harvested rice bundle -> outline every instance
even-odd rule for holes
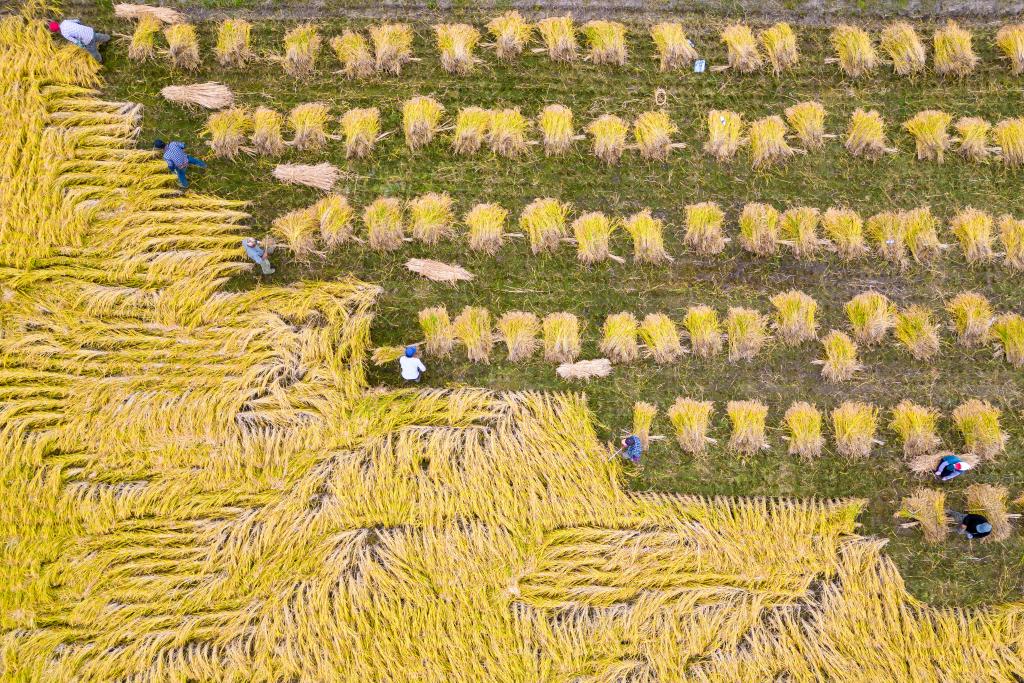
[[[993,324],[991,329],[994,337],[999,341],[1003,356],[1012,366],[1019,368],[1024,366],[1024,317],[1015,313],[1008,313],[997,318]]]
[[[956,22],[949,20],[944,28],[935,31],[933,38],[934,48],[934,66],[937,73],[944,75],[955,75],[961,77],[971,73],[979,61],[973,50],[971,33],[959,27]]]
[[[495,153],[505,157],[514,158],[525,151],[528,144],[526,136],[529,126],[529,122],[520,112],[518,108],[512,109],[505,109],[492,111],[486,138],[491,150]]]
[[[759,353],[769,338],[766,319],[756,310],[738,307],[730,307],[726,319],[726,331],[729,349],[728,355],[729,361],[751,360]]]
[[[368,29],[374,48],[376,70],[395,75],[400,75],[402,66],[412,59],[413,30],[406,24],[396,23],[387,23],[373,26]]]
[[[252,128],[252,121],[248,112],[242,108],[237,107],[210,114],[202,134],[210,137],[209,145],[215,158],[223,158],[234,159],[242,148],[246,140],[246,135]]]
[[[417,96],[403,102],[403,129],[407,146],[414,151],[427,145],[435,136],[441,117],[445,110],[444,106],[432,98],[424,96]]]
[[[838,452],[845,457],[858,458],[863,458],[870,455],[874,445],[877,422],[877,409],[869,404],[853,401],[845,401],[831,412],[834,436]]]
[[[875,291],[868,291],[857,295],[845,304],[845,309],[853,330],[855,339],[859,343],[870,346],[880,343],[888,332],[896,323],[896,308],[885,295]]]
[[[799,290],[792,290],[774,295],[770,300],[776,310],[774,326],[785,345],[794,346],[817,337],[817,330],[816,313],[817,303],[812,297]]]
[[[639,356],[639,347],[637,342],[638,328],[638,323],[634,315],[626,311],[606,316],[602,332],[602,339],[599,345],[600,352],[616,363],[627,363],[634,362]]]
[[[486,308],[467,306],[460,313],[453,322],[453,331],[456,337],[466,348],[467,356],[470,361],[488,363],[494,343],[490,312]]]
[[[639,336],[647,348],[648,355],[657,363],[663,364],[672,362],[682,354],[682,349],[676,324],[667,315],[660,313],[653,313],[645,316],[639,327]]]
[[[797,46],[796,37],[790,25],[785,22],[779,22],[760,33],[760,41],[774,73],[778,75],[794,66],[799,60],[799,52]]]
[[[959,153],[965,158],[971,161],[982,161],[989,157],[988,137],[991,126],[985,119],[978,117],[960,117],[953,126],[960,137]]]
[[[154,58],[156,54],[156,37],[160,32],[162,25],[159,20],[151,16],[145,15],[140,18],[133,33],[128,50],[128,58],[134,61],[144,61]]]
[[[476,60],[472,54],[480,38],[480,32],[472,26],[465,24],[439,24],[434,26],[442,68],[450,74],[459,75],[465,75],[471,71]]]
[[[315,251],[315,238],[317,233],[318,221],[315,213],[310,206],[292,211],[273,220],[271,232],[275,237],[281,239],[292,254],[294,259],[301,261],[307,260]]]
[[[548,156],[560,155],[568,151],[575,137],[573,125],[573,113],[569,108],[559,104],[553,104],[545,107],[538,116],[538,123],[543,135],[544,153]]]
[[[581,30],[587,40],[589,51],[587,58],[595,64],[606,64],[625,65],[627,56],[627,50],[625,37],[627,28],[619,22],[601,20],[586,21]]]
[[[114,14],[117,18],[128,20],[141,20],[146,17],[150,17],[166,24],[173,24],[182,22],[184,19],[183,15],[178,11],[168,7],[152,6],[143,4],[125,3],[118,3],[113,6]]]
[[[577,243],[577,255],[580,262],[587,264],[597,263],[606,260],[609,255],[609,240],[615,226],[611,220],[601,212],[588,212],[575,220],[572,224],[573,233]]]
[[[451,236],[454,230],[454,215],[452,207],[452,199],[448,193],[426,193],[408,201],[407,206],[410,219],[412,237],[426,244],[434,244]]]
[[[992,136],[995,143],[1000,150],[1000,156],[1005,166],[1015,168],[1024,165],[1024,117],[1018,117],[999,121],[992,130]]]
[[[340,119],[345,145],[347,158],[364,158],[372,152],[379,138],[381,125],[379,109],[375,107],[351,109],[345,112]]]
[[[166,86],[160,90],[161,97],[169,101],[184,105],[187,109],[197,106],[212,110],[228,107],[234,105],[234,96],[231,90],[225,85],[215,82],[208,82],[179,86]]]
[[[339,36],[334,36],[330,41],[330,45],[342,65],[342,73],[349,79],[365,78],[373,74],[375,67],[375,62],[367,41],[363,35],[347,29]]]
[[[664,22],[653,25],[649,30],[659,58],[659,69],[663,72],[677,69],[688,68],[699,56],[686,35],[681,24],[677,22]]]
[[[580,332],[580,324],[578,318],[570,312],[557,312],[546,315],[542,321],[544,356],[545,360],[558,363],[572,363],[577,359],[581,351]]]
[[[455,333],[446,306],[438,306],[423,309],[419,311],[418,318],[421,329],[424,335],[426,352],[433,357],[442,358],[449,356],[455,342]]]
[[[496,17],[489,22],[486,27],[495,41],[495,48],[497,57],[502,60],[509,60],[519,56],[532,36],[533,27],[523,19],[519,12],[513,10]]]
[[[822,416],[820,411],[812,404],[805,402],[795,402],[789,407],[784,415],[784,424],[789,437],[788,454],[799,456],[806,459],[812,459],[821,455],[824,442],[822,435]]]
[[[663,161],[667,159],[673,145],[671,139],[674,134],[678,132],[678,128],[671,120],[666,112],[660,111],[649,111],[641,113],[634,122],[634,136],[641,156],[646,159]]]
[[[612,365],[610,361],[605,358],[578,361],[574,363],[564,363],[557,366],[556,371],[556,375],[560,378],[567,380],[589,380],[596,377],[606,377],[612,372]]]
[[[939,340],[937,327],[931,318],[931,311],[919,305],[912,305],[897,314],[894,333],[898,341],[902,343],[916,360],[929,360],[937,354],[939,349]]]
[[[242,66],[253,57],[250,47],[251,24],[243,19],[229,19],[222,20],[218,28],[215,50],[217,61],[223,66]]]
[[[976,399],[971,399],[960,405],[954,410],[952,415],[955,426],[962,435],[965,450],[981,458],[991,458],[1002,452],[1008,437],[1002,432],[999,422],[1001,410],[993,406],[989,402]]]
[[[742,73],[751,73],[761,68],[763,61],[756,44],[753,34],[748,26],[740,24],[734,24],[725,28],[721,34],[721,42],[725,43],[727,47],[728,66]]]
[[[520,311],[509,311],[502,315],[497,324],[498,331],[507,348],[508,359],[511,363],[530,359],[539,346],[540,321],[534,313]]]
[[[992,307],[987,298],[976,292],[969,291],[960,293],[946,304],[946,309],[949,313],[953,321],[953,326],[958,336],[959,343],[966,347],[975,347],[985,343],[991,338],[991,327],[994,320]]]
[[[464,216],[464,221],[469,229],[469,246],[471,250],[478,251],[493,255],[503,246],[505,238],[504,229],[508,214],[507,210],[497,204],[489,203],[481,203],[472,207]]]
[[[786,119],[805,149],[810,150],[816,150],[822,148],[824,144],[824,123],[825,111],[822,105],[815,101],[805,101],[786,108],[785,113]]]
[[[458,154],[473,154],[479,150],[487,133],[492,116],[491,111],[474,106],[460,109],[456,118],[453,141],[453,150]]]
[[[545,44],[549,57],[553,61],[572,61],[577,58],[578,48],[573,20],[571,15],[556,17],[549,17],[538,22],[536,26]]]
[[[726,242],[722,228],[724,220],[724,214],[720,207],[714,202],[704,202],[685,206],[686,230],[684,238],[685,244],[700,254],[709,255],[721,253],[724,249]]]
[[[371,249],[385,251],[393,251],[401,247],[404,240],[404,230],[402,206],[400,199],[389,197],[380,197],[365,207],[363,215],[363,220],[368,232],[368,243]]]
[[[1003,214],[999,219],[1000,237],[1005,253],[1004,266],[1017,270],[1024,270],[1024,219],[1018,219],[1008,214]]]
[[[858,213],[850,209],[840,208],[830,208],[822,215],[821,222],[823,230],[835,248],[838,255],[845,260],[851,260],[864,254],[868,251],[863,232],[863,222]]]
[[[845,146],[852,155],[859,157],[864,157],[870,160],[877,160],[887,153],[891,153],[895,150],[887,146],[884,120],[877,110],[866,111],[859,108],[852,113]]]
[[[833,31],[831,35],[831,41],[836,52],[840,67],[849,77],[856,78],[872,73],[877,66],[878,58],[870,37],[863,29],[845,24],[839,24]]]
[[[996,34],[996,44],[1006,57],[1011,62],[1013,75],[1019,75],[1024,73],[1024,24],[1002,26]]]
[[[293,133],[292,145],[299,150],[318,150],[325,146],[327,139],[325,127],[330,117],[329,105],[322,102],[311,102],[298,105],[289,112],[289,123]]]
[[[332,164],[324,162],[316,165],[296,164],[278,164],[272,172],[273,177],[285,184],[299,184],[314,187],[326,191],[331,190],[341,175],[339,170]]]
[[[728,444],[730,449],[742,455],[756,455],[760,450],[768,448],[765,434],[765,420],[767,413],[767,407],[762,402],[755,400],[744,400],[740,401],[728,401],[726,411],[732,426],[732,432]]]
[[[168,45],[168,54],[172,69],[195,70],[200,66],[199,44],[195,28],[192,24],[184,23],[178,23],[164,28],[164,35]]]
[[[938,543],[944,540],[948,533],[948,520],[945,509],[945,493],[938,490],[919,488],[911,495],[903,498],[898,516],[915,520],[920,524],[924,540],[929,543]]]
[[[941,111],[933,110],[919,111],[914,117],[904,122],[904,128],[914,136],[918,160],[933,160],[942,163],[945,151],[950,147],[950,139],[947,128],[952,120],[951,115]]]
[[[625,229],[633,239],[634,261],[640,263],[660,263],[672,260],[664,247],[664,222],[652,216],[650,211],[646,209],[629,217],[624,224]]]
[[[906,236],[906,223],[901,212],[886,211],[869,217],[867,224],[867,231],[876,244],[880,254],[886,259],[897,264],[905,264],[907,251]]]
[[[657,406],[646,402],[635,402],[633,409],[633,424],[632,433],[637,436],[640,440],[642,447],[645,451],[649,448],[650,436],[650,431],[653,421],[657,414]]]
[[[532,253],[536,254],[555,251],[560,244],[562,238],[566,236],[566,222],[570,206],[552,198],[538,198],[525,207],[519,217],[519,225],[527,234],[530,240]]]
[[[820,362],[822,366],[822,376],[829,382],[836,383],[850,380],[858,369],[862,367],[857,358],[857,345],[849,336],[842,332],[836,330],[832,330],[821,340],[826,357]]]
[[[324,197],[315,204],[313,208],[319,224],[319,230],[321,238],[328,247],[332,248],[349,241],[353,236],[353,227],[354,210],[350,205],[346,197],[339,194],[331,194]]]
[[[926,262],[938,255],[942,247],[937,235],[938,221],[931,212],[930,207],[925,206],[909,210],[902,213],[901,218],[904,225],[904,234],[907,246],[916,262]]]
[[[989,521],[992,527],[991,534],[985,538],[991,541],[1003,541],[1010,537],[1012,529],[1007,511],[1007,500],[1009,493],[1008,489],[1003,486],[976,483],[968,486],[965,492],[966,496],[966,512],[983,515]]]
[[[699,357],[706,358],[716,355],[721,351],[723,343],[721,327],[717,312],[704,304],[689,307],[683,322],[689,336],[693,353]]]
[[[587,130],[593,137],[593,154],[610,166],[618,162],[625,148],[628,125],[624,120],[614,115],[606,114],[593,121],[587,126]]]
[[[708,115],[708,140],[704,146],[704,150],[713,156],[719,161],[724,161],[732,158],[743,142],[742,135],[744,126],[741,114],[723,110],[711,110]]]
[[[817,231],[819,220],[819,209],[811,207],[795,207],[785,211],[781,216],[780,223],[780,236],[783,241],[788,243],[794,254],[798,259],[808,258],[812,257],[821,249],[822,241],[818,236]]]
[[[678,397],[668,410],[667,415],[674,428],[677,441],[684,452],[694,455],[700,455],[705,453],[709,440],[708,433],[711,416],[714,410],[714,404],[709,401],[699,401],[690,398]]]
[[[909,75],[923,72],[926,65],[926,50],[914,28],[906,22],[898,21],[889,25],[882,31],[880,43],[882,50],[891,58],[895,73],[899,75]]]
[[[779,213],[774,207],[761,203],[748,203],[744,207],[739,220],[740,233],[739,240],[741,247],[750,252],[760,256],[774,255],[778,248],[778,231]]]
[[[956,214],[951,221],[951,231],[958,239],[968,263],[973,264],[990,261],[994,258],[993,243],[994,220],[989,213],[971,207],[967,207]]]
[[[933,453],[940,446],[941,441],[937,433],[937,424],[939,413],[936,409],[919,405],[907,400],[902,400],[892,411],[892,418],[890,422],[890,427],[899,437],[903,444],[904,458],[911,459],[926,454]]]
[[[749,136],[752,158],[752,164],[755,169],[764,169],[785,161],[794,155],[794,151],[785,140],[786,130],[785,124],[781,117],[774,115],[753,121],[749,128]]]
[[[259,154],[275,156],[281,154],[285,148],[282,132],[284,118],[278,111],[264,107],[258,107],[253,111],[252,120],[252,131],[250,137],[251,144],[255,152]]]
[[[307,23],[295,27],[287,32],[284,37],[284,43],[285,53],[282,60],[282,64],[286,73],[294,78],[305,79],[312,74],[321,45],[321,40],[318,30],[314,25]]]

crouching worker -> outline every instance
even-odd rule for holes
[[[154,143],[154,149],[163,151],[163,158],[167,165],[169,170],[177,176],[180,185],[184,190],[189,187],[186,172],[190,164],[204,169],[208,166],[201,160],[185,153],[185,144],[179,140],[166,143],[161,139],[156,139]]]
[[[933,475],[942,482],[949,481],[959,476],[972,468],[971,463],[966,462],[959,457],[953,454],[946,454],[939,460],[937,468]]]
[[[407,346],[403,356],[399,360],[402,378],[408,382],[419,382],[422,374],[426,370],[425,366],[417,356],[417,350],[415,346]]]
[[[643,447],[640,438],[634,434],[621,441],[622,447],[620,451],[625,458],[634,464],[639,464],[643,451]]]
[[[103,60],[98,48],[110,40],[109,35],[95,31],[92,27],[82,24],[76,19],[66,19],[60,22],[54,21],[49,22],[48,27],[52,34],[58,33],[69,42],[85,50],[98,62],[102,63]]]
[[[243,240],[243,247],[248,257],[258,265],[260,266],[262,274],[269,275],[276,272],[269,260],[269,256],[272,250],[270,245],[265,246],[258,240],[252,237],[248,237]]]
[[[963,513],[951,510],[946,510],[947,517],[953,520],[958,526],[958,531],[963,534],[969,539],[979,539],[989,535],[992,530],[992,526],[988,519],[982,515],[971,513]]]

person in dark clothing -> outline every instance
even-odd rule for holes
[[[958,531],[963,534],[969,539],[976,539],[983,538],[991,533],[992,526],[988,519],[982,515],[973,513],[963,513],[950,510],[946,510],[947,516],[951,518],[958,526]]]
[[[934,473],[935,477],[944,482],[949,481],[959,476],[972,468],[971,464],[962,460],[961,458],[953,454],[945,454],[939,461],[937,468]]]

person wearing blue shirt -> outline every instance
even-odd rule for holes
[[[271,265],[269,258],[271,250],[269,246],[265,246],[253,237],[248,237],[243,240],[242,245],[247,256],[258,265],[260,266],[262,274],[267,275],[274,274],[275,270]]]
[[[947,454],[940,459],[937,468],[933,475],[942,482],[949,481],[961,475],[962,473],[971,469],[971,464],[962,460],[961,458],[953,454]]]
[[[161,139],[156,139],[154,143],[154,148],[163,151],[163,158],[167,165],[170,172],[175,173],[182,188],[186,189],[190,186],[185,173],[190,164],[201,168],[207,168],[206,162],[186,154],[184,142],[174,141],[166,143]]]
[[[622,441],[622,452],[624,457],[634,464],[639,464],[643,451],[643,447],[640,438],[635,435],[631,435]]]

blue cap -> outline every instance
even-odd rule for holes
[[[408,357],[412,357],[415,355],[416,351],[416,347],[411,345],[405,348],[405,356]]]
[[[980,533],[987,533],[991,532],[992,528],[991,524],[987,522],[984,522],[977,525],[976,531]]]

